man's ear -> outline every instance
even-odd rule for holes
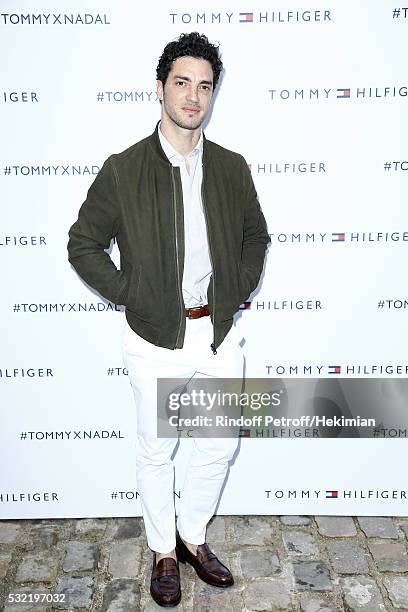
[[[161,101],[163,100],[163,84],[160,80],[156,80],[156,91],[158,99]]]

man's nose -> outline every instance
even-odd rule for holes
[[[194,102],[198,102],[199,98],[198,97],[198,88],[191,86],[188,91],[188,97],[189,101]]]

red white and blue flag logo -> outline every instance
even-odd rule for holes
[[[332,241],[334,242],[341,241],[345,241],[345,233],[332,233]]]
[[[347,89],[337,88],[337,98],[350,98],[350,89]]]
[[[326,490],[326,497],[327,499],[330,498],[334,499],[335,497],[337,500],[338,496],[338,491],[336,490]]]
[[[243,12],[245,13],[240,12],[242,13],[239,13],[239,22],[242,23],[250,22],[251,24],[253,21],[253,13],[249,13]]]
[[[341,366],[339,365],[332,365],[328,366],[329,369],[328,374],[340,374],[341,372]]]

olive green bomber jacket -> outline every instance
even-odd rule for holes
[[[184,253],[184,238],[182,185],[179,168],[172,166],[160,145],[157,123],[154,133],[118,154],[108,157],[89,189],[76,221],[69,230],[68,259],[82,279],[112,303],[124,305],[126,318],[131,328],[142,337],[153,344],[170,349],[182,348],[186,326],[182,288]],[[208,140],[204,137],[202,195],[212,269],[207,295],[214,335],[211,347],[214,353],[232,326],[234,314],[257,286],[262,272],[267,245],[270,241],[264,216],[260,207],[250,171],[243,157]],[[115,265],[106,250],[115,236],[120,254],[120,271]]]

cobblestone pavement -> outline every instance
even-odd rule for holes
[[[207,530],[207,541],[222,561],[229,566],[235,576],[235,586],[224,590],[208,586],[200,580],[190,566],[181,565],[182,603],[175,609],[181,612],[193,611],[218,612],[289,610],[303,612],[408,610],[408,559],[407,552],[408,518],[302,516],[231,516],[213,518]],[[25,611],[40,612],[62,609],[81,612],[151,612],[162,609],[151,600],[149,590],[152,553],[147,547],[142,518],[114,518],[110,519],[80,519],[0,521],[0,609],[9,612]],[[64,594],[69,598],[68,603],[17,604],[9,602],[9,593]]]

